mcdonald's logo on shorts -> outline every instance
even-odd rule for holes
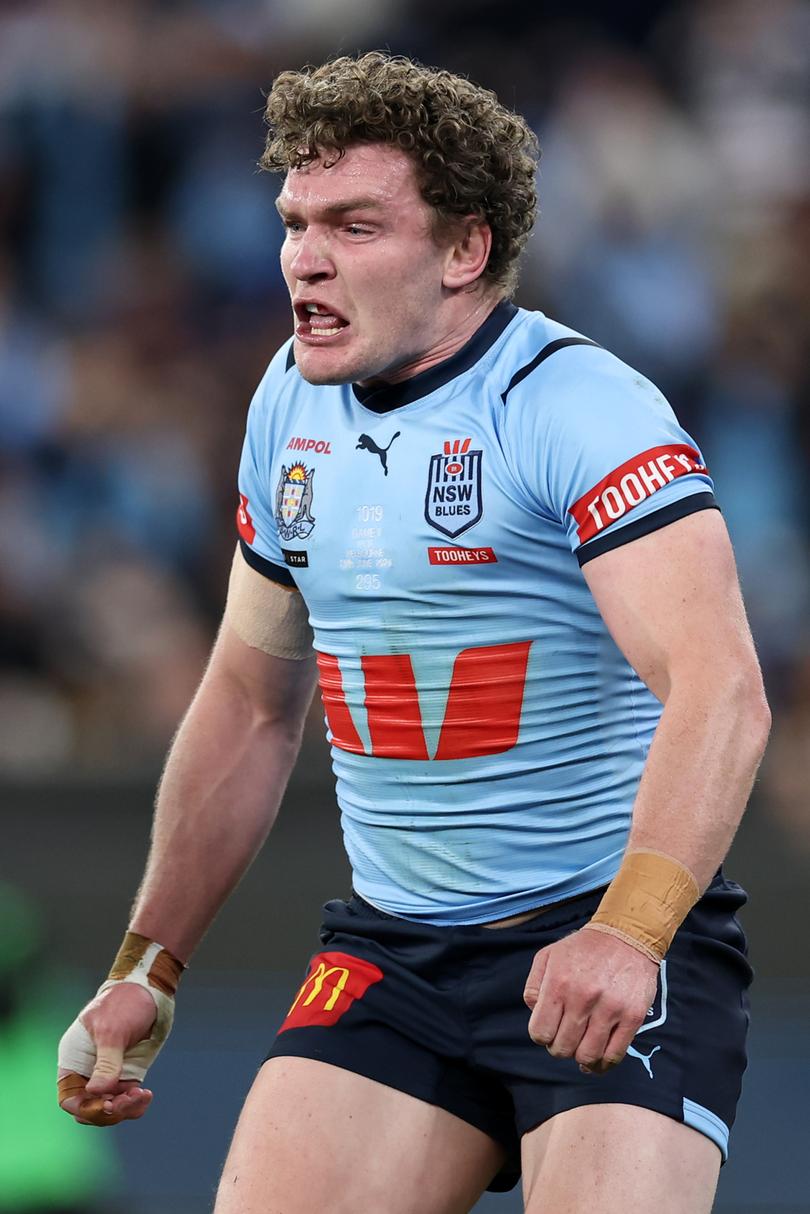
[[[340,952],[324,952],[312,957],[307,975],[297,994],[279,1031],[301,1027],[333,1025],[345,1014],[354,1002],[364,996],[369,987],[383,978],[383,972],[371,962]]]

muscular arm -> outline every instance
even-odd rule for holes
[[[764,748],[770,721],[759,669],[738,586],[732,551],[721,516],[715,511],[701,511],[586,563],[583,571],[606,624],[627,659],[664,706],[641,779],[634,808],[628,850],[648,849],[669,855],[693,873],[702,891],[724,858],[739,824]],[[600,1072],[622,1058],[655,993],[657,965],[621,939],[586,929],[538,953],[526,984],[526,1003],[531,1007],[530,1034],[558,1057],[574,1057],[585,1068]]]
[[[702,891],[727,853],[745,807],[766,741],[770,719],[758,665],[739,590],[731,547],[721,515],[712,510],[694,514],[646,537],[598,557],[584,567],[584,574],[607,626],[632,666],[664,706],[636,797],[628,848],[654,848],[673,856],[693,872]]]
[[[219,909],[249,865],[272,826],[300,744],[304,720],[314,686],[315,672],[305,608],[297,593],[283,589],[248,568],[237,551],[222,627],[200,686],[170,750],[158,795],[149,860],[131,920],[131,931],[158,943],[185,963]],[[135,1047],[148,1038],[153,1043],[147,1066],[172,1021],[156,1021],[156,1001],[145,987],[127,979],[99,993],[67,1031],[60,1047],[61,1105],[79,1121],[106,1124],[143,1115],[152,1096],[134,1080],[121,1080],[122,1066]]]
[[[225,619],[201,685],[172,745],[158,794],[150,857],[131,921],[131,930],[159,941],[185,963],[212,920],[258,851],[272,826],[300,745],[303,724],[314,686],[314,659],[299,661],[273,656],[246,645]]]

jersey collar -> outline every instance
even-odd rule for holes
[[[352,389],[357,400],[366,408],[376,413],[385,413],[411,403],[433,392],[468,370],[485,354],[500,336],[519,310],[511,301],[505,300],[499,303],[464,346],[448,359],[409,379],[397,384],[386,384],[370,387],[353,384]]]

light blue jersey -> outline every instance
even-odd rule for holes
[[[501,303],[468,344],[451,359],[401,384],[378,387],[310,386],[297,372],[289,343],[274,357],[252,403],[240,472],[239,530],[245,559],[267,577],[298,586],[310,611],[345,840],[357,893],[387,913],[437,924],[472,924],[515,914],[601,886],[613,878],[624,852],[636,790],[661,708],[612,641],[579,568],[592,557],[715,504],[702,456],[655,387],[608,352],[542,315]]]

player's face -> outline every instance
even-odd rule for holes
[[[355,145],[328,168],[321,159],[288,174],[277,204],[287,231],[280,259],[294,310],[296,363],[303,377],[314,385],[401,379],[417,373],[444,339],[442,306],[449,294],[442,284],[449,248],[438,245],[431,232],[432,210],[419,195],[413,163],[405,153],[385,145]]]

